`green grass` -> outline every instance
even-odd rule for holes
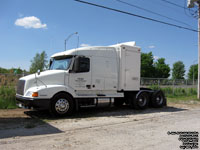
[[[197,88],[185,88],[177,87],[179,88],[174,87],[176,88],[170,87],[165,87],[161,88],[157,86],[153,85],[155,86],[150,86],[149,88],[156,90],[162,90],[164,92],[168,102],[184,102],[197,101],[195,102],[199,101],[200,102],[197,98]]]
[[[157,86],[152,86],[149,88],[156,90],[161,89],[165,94],[167,98],[167,101],[172,102],[185,101],[183,102],[190,101],[198,101],[197,97],[197,89],[195,88],[177,88],[167,87],[161,88]],[[0,89],[0,109],[12,109],[17,108],[15,97],[15,89],[12,85],[11,87],[5,86],[1,86]]]
[[[1,86],[0,89],[0,109],[12,109],[17,108],[16,104],[15,95],[15,89],[16,88],[12,87]]]
[[[170,87],[165,87],[161,88],[157,86],[150,86],[149,88],[156,90],[160,90],[160,89],[164,92],[167,97],[172,98],[182,97],[186,96],[186,97],[190,96],[194,96],[197,95],[197,89],[195,88],[186,88],[176,87],[178,88],[174,87],[176,88]]]
[[[193,101],[194,102],[200,102],[200,100],[197,99],[197,95],[194,95],[190,96],[181,96],[171,97],[167,97],[167,101],[170,102],[179,103],[177,102],[182,102],[187,103],[188,101],[188,103]]]

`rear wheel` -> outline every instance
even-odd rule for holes
[[[57,116],[62,116],[71,115],[73,111],[74,107],[74,102],[72,97],[64,93],[61,93],[57,95],[52,99],[51,104],[50,110],[52,114],[56,115]]]
[[[151,101],[152,107],[159,108],[165,105],[166,105],[166,99],[163,92],[160,90],[159,91],[155,91],[152,96]]]
[[[136,109],[144,109],[148,107],[149,101],[149,97],[148,93],[144,92],[142,92],[134,99],[133,103],[133,107]]]

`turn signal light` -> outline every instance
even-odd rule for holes
[[[32,97],[38,97],[38,92],[33,92],[32,95]]]

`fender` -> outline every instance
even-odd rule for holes
[[[137,95],[136,93],[136,97],[137,99],[139,95],[143,92],[145,92],[150,93],[150,97],[154,91],[155,90],[147,89],[148,88],[144,89],[146,88],[142,89],[142,87],[140,91],[138,91]]]
[[[73,97],[76,97],[75,91],[69,87],[64,85],[48,85],[46,86],[33,87],[29,89],[28,89],[26,93],[25,92],[25,97],[28,97],[32,95],[31,93],[36,92],[38,92],[38,97],[33,98],[36,99],[50,99],[56,94],[63,91],[64,92],[70,93]]]

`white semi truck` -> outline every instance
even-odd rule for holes
[[[114,98],[114,105],[118,106],[126,104],[136,109],[144,109],[149,106],[156,107],[161,107],[166,105],[166,99],[162,91],[156,91],[149,89],[140,87],[140,76],[141,56],[140,47],[135,46],[135,42],[128,42],[109,46],[85,47],[69,50],[54,54],[51,58],[49,70],[40,73],[40,72],[20,78],[18,83],[16,95],[16,100],[26,106],[38,109],[49,109],[53,114],[61,116],[71,114],[81,106],[96,105],[102,98],[106,98],[112,101]]]

